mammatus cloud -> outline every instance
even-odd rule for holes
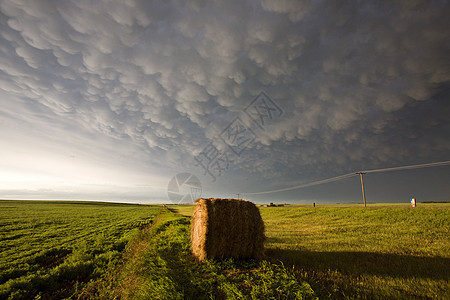
[[[140,1],[112,2],[68,1],[63,2],[5,1],[0,2],[0,113],[5,143],[3,152],[13,153],[12,148],[27,144],[24,140],[33,135],[37,141],[26,152],[33,157],[34,150],[51,154],[73,148],[93,166],[98,158],[109,167],[134,169],[154,175],[196,168],[194,158],[212,140],[263,90],[284,110],[283,118],[259,133],[256,142],[249,147],[246,154],[230,166],[230,173],[239,178],[251,175],[262,180],[274,177],[278,183],[337,175],[358,169],[447,159],[450,148],[449,107],[448,101],[450,76],[448,60],[450,30],[448,15],[449,5],[444,1],[408,1],[368,3],[341,3],[325,1],[168,1],[164,2]]]

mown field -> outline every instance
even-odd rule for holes
[[[370,205],[366,208],[356,205],[343,205],[293,206],[260,208],[266,227],[266,261],[242,260],[208,261],[200,265],[192,259],[189,249],[189,219],[194,206],[169,206],[169,210],[154,206],[99,203],[0,201],[0,299],[142,299],[425,299],[450,299],[450,292],[450,204],[421,204],[413,209],[405,205]]]
[[[126,246],[133,236],[139,233],[140,229],[151,223],[155,216],[159,213],[161,207],[107,203],[83,202],[6,201],[0,201],[0,299],[31,299],[35,297],[45,299],[61,299],[69,297],[75,298],[91,279],[98,278],[105,274],[110,267],[116,264]]]
[[[261,213],[266,224],[268,240],[266,244],[268,256],[272,259],[279,259],[290,265],[295,265],[300,279],[308,281],[322,296],[379,299],[416,299],[421,298],[450,299],[450,210],[450,206],[428,205],[421,204],[416,208],[380,205],[364,208],[359,207],[337,208],[330,207],[308,208],[287,207],[283,209],[271,208],[262,208]]]
[[[293,268],[297,279],[309,283],[320,299],[450,299],[450,203],[424,204],[419,203],[417,208],[412,208],[407,204],[371,204],[365,208],[358,204],[318,205],[314,208],[310,205],[291,205],[283,207],[260,207],[261,214],[265,223],[267,240],[265,244],[267,259],[272,262],[282,262],[288,268]],[[178,206],[176,211],[187,216],[192,214],[193,206]]]

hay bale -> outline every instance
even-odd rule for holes
[[[243,200],[229,199],[201,199],[196,200],[197,203],[191,221],[191,247],[193,255],[200,261],[207,259],[238,258],[254,258],[261,259],[263,256],[263,244],[265,239],[264,230],[264,224],[258,208],[251,202]]]

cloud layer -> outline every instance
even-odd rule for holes
[[[125,1],[76,1],[0,1],[0,115],[3,128],[4,152],[26,145],[24,140],[35,136],[34,148],[29,146],[26,151],[31,157],[40,151],[51,155],[73,148],[91,166],[101,160],[108,168],[136,170],[140,173],[167,176],[176,170],[203,173],[195,158],[263,90],[285,111],[272,125],[256,132],[257,137],[242,156],[234,158],[223,180],[233,186],[233,181],[252,176],[255,182],[249,189],[262,189],[269,178],[277,186],[340,174],[355,170],[414,163],[447,160],[450,149],[450,106],[448,101],[450,86],[450,36],[449,5],[444,1],[348,2],[276,0],[255,1]],[[0,164],[13,168],[11,160],[0,159]]]

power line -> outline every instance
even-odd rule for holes
[[[450,161],[443,161],[441,162],[429,163],[413,165],[396,167],[386,168],[381,169],[367,170],[363,172],[370,173],[383,172],[388,171],[392,171],[410,169],[414,169],[430,167],[442,166],[446,165],[450,165]]]
[[[443,161],[441,162],[429,163],[412,165],[396,167],[376,169],[364,171],[362,171],[355,173],[354,172],[334,177],[322,180],[312,182],[296,186],[267,191],[246,193],[244,194],[251,195],[259,195],[287,191],[299,189],[312,186],[323,184],[336,181],[345,179],[359,174],[362,178],[362,174],[369,173],[392,171],[410,169],[414,169],[450,165],[450,161]]]
[[[354,176],[355,176],[355,173],[349,173],[347,174],[338,176],[331,178],[326,179],[308,183],[291,187],[284,188],[275,190],[260,192],[245,193],[245,194],[250,195],[257,195],[273,193],[278,192],[293,190],[308,187],[326,183],[335,181],[340,180]]]

